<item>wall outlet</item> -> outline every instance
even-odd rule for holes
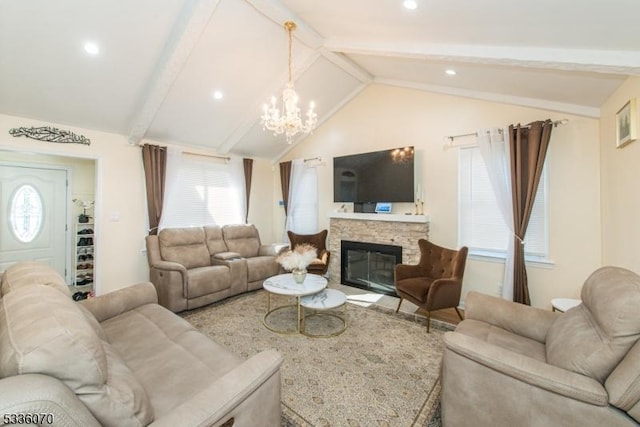
[[[497,293],[497,294],[501,296],[502,295],[503,285],[502,283],[497,283],[496,287]]]

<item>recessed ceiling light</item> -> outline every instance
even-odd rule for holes
[[[223,92],[219,90],[215,90],[212,95],[214,99],[219,100],[221,100],[224,96]]]
[[[455,76],[457,74],[455,70],[451,69],[448,69],[444,72],[448,75],[451,76]]]
[[[85,42],[84,46],[84,50],[91,55],[97,55],[99,52],[99,46],[94,42]]]
[[[406,9],[413,10],[417,9],[418,5],[416,0],[404,0],[403,4]]]

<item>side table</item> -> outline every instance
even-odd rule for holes
[[[563,313],[572,308],[580,304],[581,300],[576,299],[562,298],[555,298],[551,300],[552,311],[557,311]]]
[[[347,299],[345,294],[339,290],[331,289],[325,289],[315,294],[302,297],[300,304],[303,308],[312,310],[312,314],[306,315],[303,309],[302,318],[302,326],[301,333],[310,337],[321,337],[325,338],[339,335],[345,331],[347,327]],[[328,334],[312,334],[308,333],[306,325],[306,319],[313,316],[329,316],[337,319],[342,322],[342,327],[335,332]],[[328,310],[333,310],[342,307],[343,309],[342,317],[337,314],[328,312]]]

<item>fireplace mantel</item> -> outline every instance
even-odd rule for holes
[[[429,217],[425,215],[399,214],[387,214],[365,213],[355,213],[333,212],[329,214],[329,218],[352,220],[377,221],[397,222],[416,223],[429,223]]]

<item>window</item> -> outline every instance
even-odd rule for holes
[[[299,234],[312,234],[318,232],[318,202],[317,171],[315,166],[307,166],[302,159],[294,160],[291,177],[291,187],[289,197],[289,209],[287,220],[286,229]]]
[[[459,244],[468,246],[472,253],[498,256],[502,256],[506,251],[508,240],[511,234],[504,221],[496,201],[485,165],[478,147],[460,148],[459,156]],[[542,174],[525,239],[525,253],[529,258],[546,259],[548,254],[547,246],[546,195],[547,180],[545,167]]]
[[[244,223],[244,181],[241,159],[232,159],[228,163],[215,158],[190,156],[185,154],[170,152],[167,164],[167,171],[165,197],[160,228],[173,227],[184,227],[210,225],[215,224],[219,225]]]
[[[11,199],[9,215],[12,231],[14,235],[20,242],[29,243],[34,240],[41,230],[43,223],[43,205],[41,196],[33,186],[26,184],[19,187],[14,193]]]

